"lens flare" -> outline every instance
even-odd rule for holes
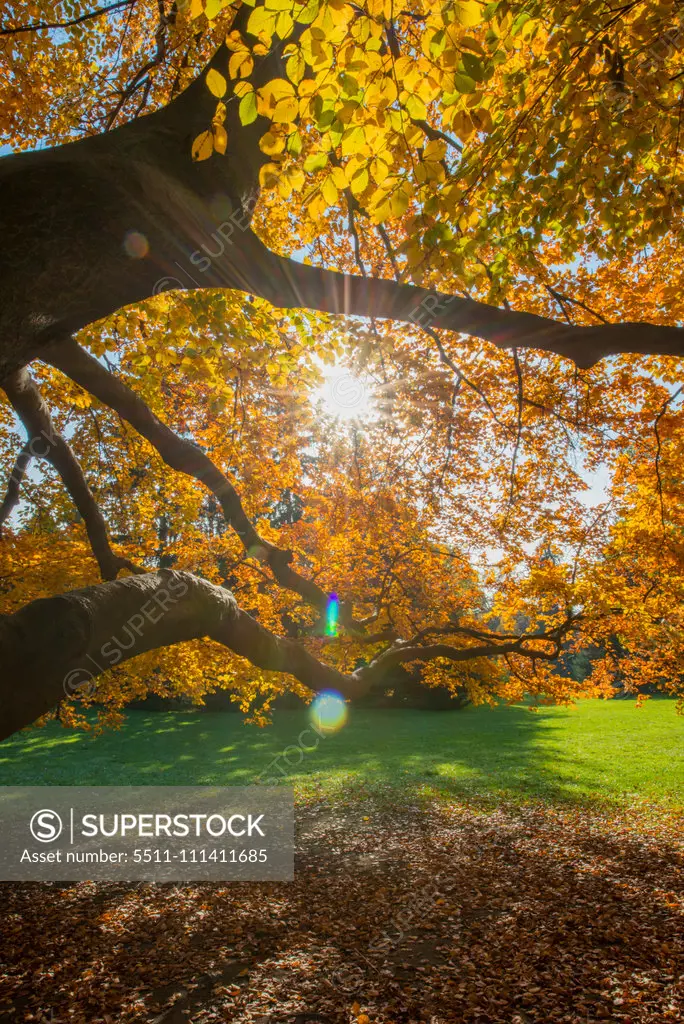
[[[339,601],[336,593],[331,593],[329,596],[326,611],[326,634],[329,636],[337,636],[339,609]]]
[[[126,253],[131,259],[142,259],[149,253],[149,242],[145,235],[136,231],[129,231],[124,238],[123,246]]]
[[[327,367],[324,372],[324,380],[322,385],[315,394],[314,399],[321,402],[323,410],[330,416],[342,421],[361,420],[367,420],[372,411],[372,397],[368,386],[342,366]]]
[[[346,723],[348,715],[347,706],[343,698],[334,691],[323,691],[313,701],[310,708],[310,717],[313,725],[321,732],[327,733],[339,731]]]

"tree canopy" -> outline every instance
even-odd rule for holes
[[[684,30],[678,3],[477,2],[290,0],[227,4],[221,0],[125,0],[97,7],[82,0],[5,3],[0,26],[0,125],[11,154],[1,158],[0,443],[4,473],[0,562],[3,735],[52,712],[76,722],[82,705],[96,699],[106,717],[149,692],[201,695],[223,686],[259,718],[285,689],[362,694],[399,664],[420,666],[423,683],[467,690],[471,698],[559,700],[649,684],[682,693],[683,597],[681,197]],[[570,654],[592,649],[591,673],[580,682],[567,666]]]

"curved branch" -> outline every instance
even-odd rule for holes
[[[554,660],[560,648],[560,638],[554,641],[554,652],[526,649],[525,641],[547,639],[547,634],[473,647],[456,648],[444,642],[422,647],[411,642],[400,644],[348,675],[322,663],[301,644],[273,634],[240,608],[231,592],[191,573],[166,569],[75,590],[60,596],[33,601],[11,616],[0,616],[0,663],[5,669],[0,685],[0,740],[27,726],[56,705],[65,694],[71,697],[92,692],[94,680],[101,674],[145,652],[199,638],[210,638],[262,669],[290,674],[313,692],[332,688],[348,698],[361,697],[389,668],[407,661],[425,661],[440,657],[459,662],[514,653],[532,659]]]
[[[225,155],[193,162],[190,141],[212,123],[217,104],[206,85],[206,69],[193,84],[166,107],[107,133],[50,149],[10,155],[0,159],[0,182],[4,197],[2,235],[10,241],[0,252],[0,338],[0,378],[37,356],[42,346],[129,305],[169,288],[234,288],[265,298],[277,306],[394,320],[475,336],[503,348],[538,349],[569,358],[584,368],[607,356],[620,353],[684,356],[684,328],[637,322],[576,325],[389,280],[351,275],[299,263],[269,251],[249,228],[261,167],[270,158],[259,149],[259,141],[269,122],[258,116],[251,125],[241,125],[235,93],[225,95],[225,124],[231,144]],[[281,45],[256,60],[251,82],[255,89],[281,75]],[[133,228],[147,241],[147,255],[138,259],[129,255],[121,242]],[[232,29],[245,32],[251,7],[240,5]],[[229,50],[219,48],[207,67],[225,70]]]
[[[365,682],[325,666],[299,644],[272,634],[239,607],[231,592],[186,572],[162,570],[76,590],[57,597],[35,600],[11,616],[0,616],[0,662],[4,668],[0,689],[0,740],[29,725],[65,697],[92,691],[93,682],[101,673],[147,651],[206,636],[265,670],[289,673],[313,691],[332,687],[348,697],[360,696],[367,688]]]
[[[29,439],[26,447],[32,456],[46,459],[58,472],[84,522],[90,544],[104,580],[114,580],[120,570],[127,569],[133,572],[143,572],[129,560],[115,554],[110,545],[105,521],[89,487],[83,472],[70,446],[53,425],[48,408],[27,370],[21,370],[3,381],[2,386],[9,400],[26,429]]]
[[[411,122],[421,129],[428,138],[433,141],[441,140],[447,143],[447,145],[456,150],[457,152],[462,153],[463,147],[457,140],[438,129],[430,125],[428,121],[419,119],[411,118]]]
[[[524,398],[524,387],[522,371],[517,347],[513,347],[512,351],[516,375],[517,401],[516,432],[509,477],[509,492],[505,522],[507,522],[515,500],[516,480],[516,469],[518,456],[522,438]]]
[[[196,479],[211,491],[219,502],[228,525],[234,529],[248,554],[267,563],[279,585],[296,593],[314,608],[324,614],[329,595],[291,567],[292,552],[279,549],[261,537],[245,513],[239,495],[229,480],[204,452],[192,442],[177,435],[152,412],[145,402],[123,382],[110,373],[71,338],[42,350],[41,357],[106,405],[114,410],[152,444],[166,464],[172,468]],[[340,608],[342,622],[351,625],[351,608],[347,605]]]
[[[20,489],[26,475],[26,471],[32,456],[30,440],[23,447],[16,460],[8,482],[6,493],[0,509],[0,537],[2,534],[2,528],[20,499]]]
[[[513,654],[533,660],[537,659],[552,662],[558,658],[560,653],[560,640],[531,636],[501,643],[490,643],[475,647],[456,647],[447,643],[435,643],[426,645],[405,643],[392,647],[380,655],[366,667],[358,670],[354,674],[367,682],[383,675],[391,668],[404,663],[414,661],[426,662],[440,658],[456,663],[464,662],[482,658],[498,658]],[[534,640],[553,644],[553,650],[531,649],[524,644]]]

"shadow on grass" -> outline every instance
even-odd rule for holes
[[[555,803],[637,802],[653,798],[668,765],[657,761],[659,753],[653,741],[641,764],[630,769],[627,755],[635,745],[645,720],[625,718],[624,711],[637,715],[633,708],[610,710],[605,705],[582,722],[560,709],[542,709],[535,713],[522,706],[471,709],[459,712],[371,711],[353,709],[345,729],[316,737],[305,712],[281,712],[267,729],[245,725],[237,713],[128,712],[125,728],[98,735],[65,731],[57,725],[25,732],[0,744],[0,783],[7,785],[109,785],[113,784],[200,785],[247,785],[271,779],[294,785],[298,796],[305,800],[325,794],[345,801],[364,796],[413,799],[440,797],[487,804],[540,800]],[[622,736],[609,716],[622,715]]]

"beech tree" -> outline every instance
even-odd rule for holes
[[[0,439],[7,489],[0,509],[2,736],[53,712],[76,721],[76,697],[116,712],[133,696],[176,688],[198,699],[212,687],[229,686],[246,709],[287,689],[360,695],[396,664],[421,663],[424,684],[467,688],[472,698],[561,700],[650,681],[678,694],[682,650],[681,355],[681,136],[684,73],[678,3],[541,2],[284,0],[229,4],[221,0],[120,0],[97,8],[79,0],[42,0],[3,8],[1,126],[12,153],[1,158]],[[316,403],[322,377],[334,363],[354,392],[349,422]],[[582,685],[558,669],[560,653],[589,644],[605,652]],[[605,489],[600,502],[582,501],[587,475],[600,473]]]

